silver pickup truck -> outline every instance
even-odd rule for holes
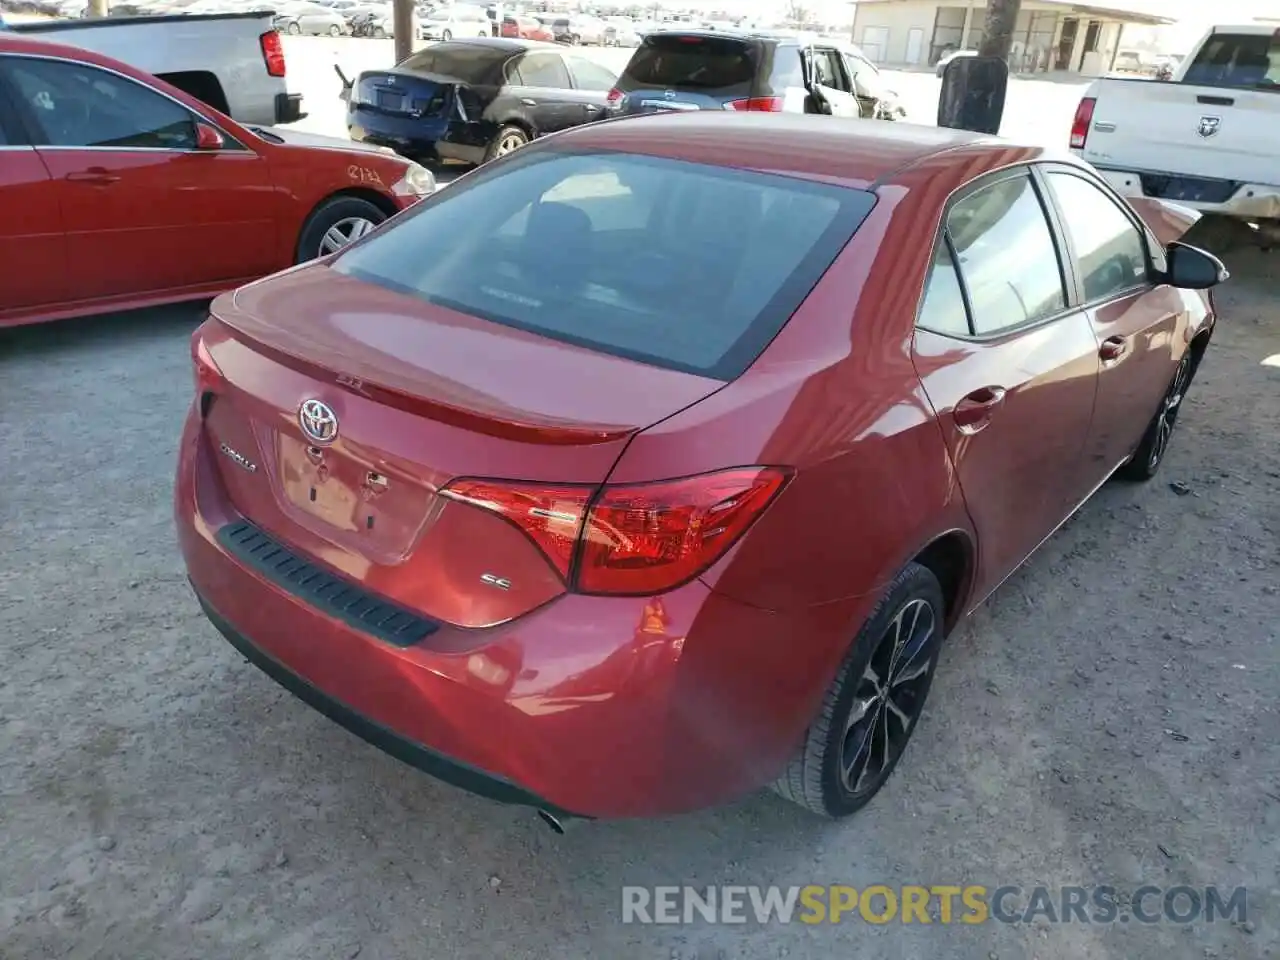
[[[110,56],[157,76],[243,123],[265,125],[288,123],[302,119],[301,94],[288,91],[284,51],[269,11],[229,14],[109,17],[94,19],[56,20],[8,24],[11,31],[45,38]]]

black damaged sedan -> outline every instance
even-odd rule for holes
[[[617,77],[601,65],[554,44],[503,38],[477,38],[436,43],[419,50],[389,70],[365,71],[345,86],[342,96],[348,103],[348,131],[351,139],[389,147],[417,161],[450,160],[479,163],[513,151],[536,137],[605,117],[608,95]]]

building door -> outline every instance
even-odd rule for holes
[[[920,28],[912,28],[908,32],[905,62],[910,65],[918,65],[920,62],[924,37],[924,30]]]
[[[888,27],[864,27],[862,38],[862,50],[873,63],[883,62],[887,51],[888,35]]]
[[[1100,21],[1090,21],[1087,28],[1082,52],[1079,63],[1076,64],[1077,71],[1083,68],[1085,57],[1092,52],[1096,52],[1098,48],[1101,26]]]
[[[1061,35],[1058,46],[1054,69],[1059,70],[1069,70],[1071,57],[1074,47],[1078,31],[1079,21],[1075,18],[1064,18]]]

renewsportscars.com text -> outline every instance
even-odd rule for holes
[[[873,885],[861,889],[844,885],[808,885],[804,886],[725,886],[700,888],[685,886],[630,886],[622,888],[622,919],[624,923],[659,924],[721,923],[726,924],[833,924],[850,922],[939,924],[1028,923],[1032,922],[1102,924],[1138,922],[1147,924],[1231,921],[1243,923],[1247,915],[1247,888],[1139,886],[1131,891],[1107,885],[1047,887],[960,885]]]

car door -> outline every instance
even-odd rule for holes
[[[1056,207],[1079,286],[1078,295],[1090,318],[1099,347],[1100,367],[1097,407],[1087,453],[1096,482],[1100,482],[1134,452],[1171,383],[1177,363],[1188,346],[1185,334],[1189,320],[1182,293],[1166,285],[1153,283],[1152,254],[1159,254],[1159,245],[1130,208],[1083,170],[1075,167],[1051,165],[1041,169]]]
[[[975,182],[948,205],[920,308],[915,343],[915,365],[938,419],[980,543],[975,595],[985,597],[1052,532],[1088,494],[1088,475],[1080,466],[1093,415],[1098,371],[1098,348],[1088,314],[1071,303],[1072,278],[1060,258],[1058,243],[1030,170],[1022,166]]]
[[[513,84],[509,91],[516,98],[539,135],[556,132],[583,122],[585,111],[582,103],[576,100],[567,67],[561,53],[554,51],[537,51],[526,53],[508,67],[508,78]]]
[[[66,235],[66,257],[75,267],[77,299],[143,295],[216,282],[246,279],[278,269],[274,197],[266,160],[228,136],[223,150],[196,150],[196,114],[177,100],[122,74],[82,62],[44,57],[12,56],[0,66],[33,133],[37,151],[49,171]]]
[[[75,286],[67,269],[65,235],[55,193],[55,186],[44,163],[29,139],[3,83],[0,78],[0,209],[5,213],[0,218],[0,326],[4,326],[6,317],[64,299],[64,292]]]
[[[608,107],[608,93],[616,85],[617,77],[608,69],[585,57],[574,54],[565,54],[564,58],[568,67],[573,88],[567,93],[581,108],[581,119],[577,122],[586,122],[601,119],[606,115]]]
[[[851,81],[846,72],[840,51],[832,47],[814,46],[810,54],[810,79],[828,108],[824,112],[840,117],[857,117],[861,115],[858,101],[853,93]]]
[[[879,103],[883,96],[883,84],[878,71],[870,62],[846,49],[843,53],[843,62],[851,83],[851,90],[858,103],[860,116],[864,118],[874,118]]]

